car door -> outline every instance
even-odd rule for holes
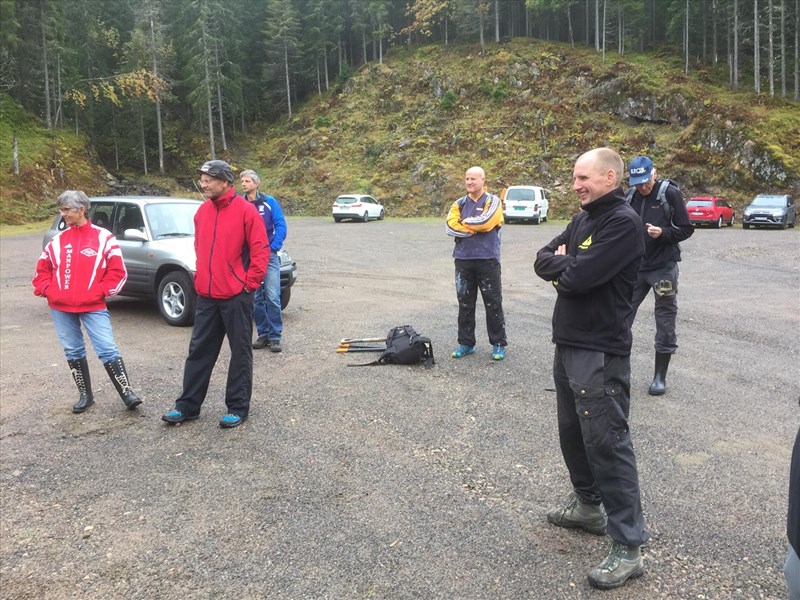
[[[367,195],[364,200],[368,204],[366,204],[370,219],[371,218],[376,219],[379,215],[380,209],[375,199]]]
[[[121,249],[128,276],[125,291],[129,293],[152,293],[148,281],[148,261],[147,257],[149,241],[144,242],[136,240],[125,239],[125,230],[135,229],[144,233],[149,238],[149,234],[146,229],[141,209],[136,203],[118,202],[114,216],[112,231],[116,236]]]

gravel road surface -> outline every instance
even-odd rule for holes
[[[146,401],[137,413],[127,413],[95,355],[89,358],[96,405],[83,415],[70,413],[76,394],[44,300],[33,296],[30,281],[40,249],[40,234],[0,239],[0,588],[5,599],[116,598],[535,598],[681,599],[698,598],[786,598],[782,569],[786,548],[785,525],[790,452],[800,419],[800,231],[699,230],[684,244],[679,315],[679,352],[672,360],[665,397],[647,396],[653,365],[652,298],[644,303],[634,328],[631,424],[651,542],[644,548],[647,574],[617,591],[601,592],[589,588],[585,573],[605,556],[609,540],[548,525],[544,513],[570,491],[557,440],[550,323],[555,293],[532,273],[535,252],[564,228],[564,223],[506,226],[503,231],[503,284],[509,343],[506,361],[492,363],[480,306],[478,353],[458,361],[449,357],[457,332],[451,246],[441,219],[334,224],[330,218],[290,218],[288,246],[301,275],[285,314],[284,353],[256,352],[251,419],[235,430],[219,429],[228,353],[223,349],[200,420],[171,428],[159,421],[178,395],[191,329],[166,326],[152,302],[120,298],[109,301],[115,335],[137,392]],[[381,334],[404,323],[433,338],[436,366],[348,368],[374,355],[334,353],[339,338]]]

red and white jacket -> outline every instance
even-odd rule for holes
[[[51,308],[66,312],[88,312],[106,308],[105,297],[118,294],[127,280],[127,273],[117,239],[107,230],[87,222],[81,226],[73,226],[57,234],[45,247],[36,266],[33,282],[35,295],[46,297]]]

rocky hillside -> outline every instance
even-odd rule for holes
[[[373,63],[364,67],[342,87],[305,104],[290,124],[272,127],[251,142],[251,164],[260,164],[269,191],[282,198],[292,214],[326,214],[337,194],[356,191],[369,192],[382,200],[392,216],[440,215],[461,190],[463,171],[474,163],[485,167],[490,189],[525,183],[547,186],[553,193],[555,215],[566,216],[576,209],[571,187],[571,170],[576,154],[604,144],[618,149],[626,160],[642,152],[653,157],[662,174],[678,181],[687,194],[713,193],[728,196],[739,208],[760,191],[798,191],[800,184],[800,112],[796,104],[745,93],[733,94],[724,87],[702,82],[710,73],[684,75],[680,69],[650,55],[608,56],[606,65],[594,51],[522,38],[506,45],[481,48],[432,46],[410,51],[393,51],[383,65]]]

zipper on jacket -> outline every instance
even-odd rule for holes
[[[208,264],[209,273],[208,297],[211,297],[212,281],[212,268],[211,270],[214,248],[216,240],[216,233],[217,229],[220,210],[216,203],[212,200],[211,200],[215,207],[217,211],[217,215],[215,216],[215,220],[213,233],[211,246],[209,254],[209,266]]]

